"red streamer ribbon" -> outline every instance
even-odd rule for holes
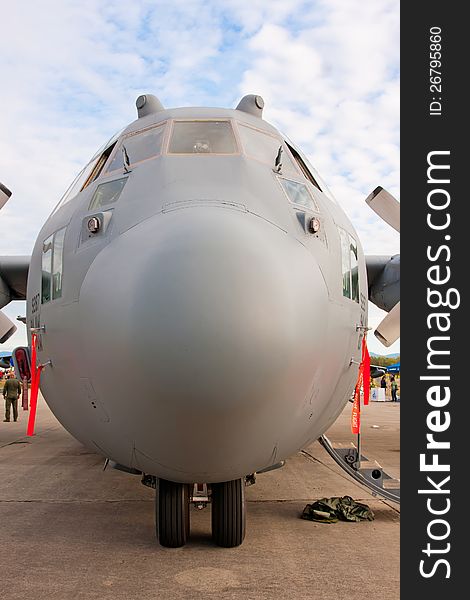
[[[360,388],[356,385],[354,397],[351,419],[351,430],[353,434],[360,434]]]
[[[367,346],[366,339],[366,335],[364,335],[362,342],[362,356],[357,380],[354,393],[354,399],[351,418],[351,430],[353,434],[360,434],[360,398],[361,386],[363,390],[364,405],[368,405],[370,396],[370,357]]]
[[[31,355],[31,385],[30,410],[27,428],[27,436],[33,436],[34,434],[35,419],[36,415],[37,401],[39,389],[40,377],[43,365],[36,366],[37,344],[37,334],[33,332],[31,346],[32,346]]]

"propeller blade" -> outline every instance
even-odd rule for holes
[[[393,228],[398,232],[400,232],[400,203],[388,192],[383,187],[379,186],[366,198],[366,202],[372,209],[378,215]]]
[[[5,185],[0,182],[0,209],[4,206],[9,199],[11,197],[12,193]]]
[[[398,302],[381,322],[374,333],[376,337],[380,340],[382,344],[389,348],[400,336],[400,302]]]
[[[17,329],[16,325],[7,317],[4,313],[0,312],[0,344],[6,342]]]

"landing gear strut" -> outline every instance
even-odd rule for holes
[[[156,534],[159,542],[162,546],[174,548],[184,546],[189,537],[190,522],[189,515],[189,485],[165,480],[158,478],[156,482]]]
[[[245,483],[244,478],[230,481],[212,484],[212,536],[215,543],[220,546],[225,547],[234,547],[240,545],[243,541],[245,536],[246,518]]]

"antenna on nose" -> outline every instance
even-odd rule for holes
[[[138,96],[136,101],[136,105],[138,114],[138,119],[154,113],[164,110],[164,107],[156,96],[149,94]]]
[[[263,98],[259,95],[250,94],[243,97],[240,101],[235,110],[240,110],[247,113],[257,117],[262,118],[262,113],[264,106],[264,102]]]

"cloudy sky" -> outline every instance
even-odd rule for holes
[[[135,98],[143,92],[156,94],[165,106],[212,106],[235,107],[242,95],[255,92],[265,99],[264,118],[276,126],[304,150],[355,225],[366,254],[398,254],[400,237],[368,208],[363,199],[379,184],[399,198],[399,0],[390,0],[178,0],[45,0],[4,3],[2,7],[0,122],[0,179],[14,194],[0,214],[0,255],[30,254],[39,229],[74,176],[108,137],[136,118]],[[1,350],[26,344],[25,328],[18,322],[18,331]],[[369,350],[379,353],[399,352],[399,341],[387,350],[370,334]],[[25,314],[25,303],[15,302],[3,310],[12,318]],[[385,314],[370,303],[369,325],[376,326]]]

